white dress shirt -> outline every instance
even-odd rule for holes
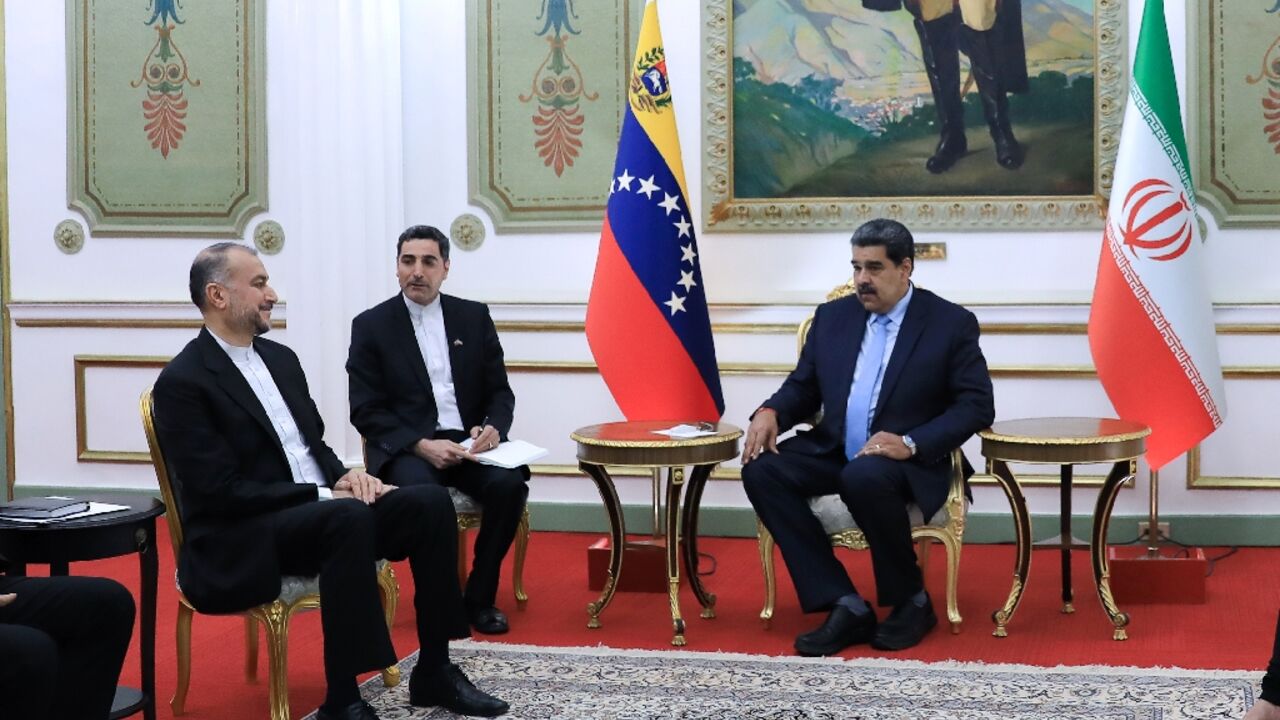
[[[889,321],[885,328],[886,334],[885,345],[878,377],[874,385],[867,419],[868,434],[877,406],[885,371],[890,360],[902,322],[913,294],[913,285],[909,285],[907,292],[886,315]],[[864,362],[871,336],[875,331],[872,326],[878,315],[869,312],[854,372],[853,384],[864,370]]]
[[[294,483],[309,483],[317,485],[322,498],[331,497],[331,491],[326,485],[324,474],[301,433],[293,416],[271,374],[261,357],[252,346],[244,347],[229,344],[210,330],[211,334],[246,380],[265,411],[281,443]]]
[[[437,411],[437,430],[465,430],[457,403],[449,354],[450,349],[443,318],[440,295],[427,305],[420,305],[407,297],[403,296],[411,318],[418,346],[426,366],[431,383]]]

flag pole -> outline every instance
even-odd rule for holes
[[[1159,556],[1159,543],[1161,539],[1158,521],[1159,475],[1158,470],[1151,469],[1149,473],[1149,520],[1146,534],[1147,540],[1147,554],[1151,559]]]

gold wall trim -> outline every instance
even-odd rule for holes
[[[161,329],[197,329],[203,326],[203,321],[198,319],[56,318],[21,318],[14,321],[15,327],[23,328]],[[1058,323],[997,323],[981,325],[981,333],[985,335],[1082,335],[1088,333],[1086,324]],[[577,321],[499,321],[495,323],[499,332],[526,333],[580,333],[585,331],[585,323]],[[714,323],[712,327],[714,333],[746,335],[796,335],[798,323]],[[1280,325],[1245,325],[1233,324],[1216,326],[1218,335],[1280,335]],[[287,329],[287,319],[272,319],[273,329]]]
[[[1013,378],[1024,377],[1040,379],[1084,379],[1096,377],[1096,369],[1084,366],[992,366],[990,370],[992,378]],[[506,365],[508,372],[583,374],[598,372],[597,364],[590,361],[571,361],[507,360]],[[780,376],[789,374],[794,368],[794,364],[768,363],[720,363],[719,370],[722,375],[757,375]]]
[[[1280,489],[1280,477],[1270,476],[1201,476],[1202,445],[1198,444],[1186,454],[1186,488],[1191,489]],[[1280,380],[1280,366],[1267,366],[1269,367],[1224,368],[1224,378],[1229,379],[1254,380]]]
[[[200,329],[204,324],[202,320],[194,319],[104,319],[80,318],[23,318],[15,321],[15,325],[20,328],[67,328],[90,329]],[[287,327],[287,319],[273,319],[270,326],[274,329],[283,329]]]
[[[565,476],[569,477],[578,476],[586,477],[576,464],[535,464],[529,466],[531,471],[534,475],[553,476]],[[645,468],[622,466],[608,466],[610,475],[616,477],[640,477],[649,478],[653,476],[650,469]],[[721,480],[740,481],[741,477],[739,468],[726,468],[717,466],[710,475],[710,480]]]
[[[982,335],[1056,336],[1087,335],[1087,323],[985,323],[979,326]],[[529,333],[580,333],[585,331],[585,323],[580,321],[528,321],[509,320],[495,322],[498,332]],[[713,333],[729,334],[795,335],[800,323],[712,323]],[[1233,324],[1216,325],[1217,335],[1280,335],[1280,324]]]
[[[146,299],[130,300],[93,298],[85,299],[47,299],[29,298],[27,299],[10,299],[9,304],[24,307],[30,306],[55,307],[95,306],[104,307],[153,307],[192,308],[191,300],[168,300]],[[281,299],[274,304],[276,308],[287,307],[287,300]]]
[[[5,434],[5,500],[12,500],[16,469],[16,459],[13,440],[15,428],[12,386],[13,380],[11,347],[12,343],[10,310],[11,294],[11,285],[9,235],[7,132],[0,132],[0,319],[3,323],[0,333],[0,359],[3,365],[3,403]],[[0,130],[7,129],[7,66],[0,61]],[[6,27],[4,3],[0,2],[0,58],[4,58]]]
[[[73,357],[74,367],[75,419],[77,461],[85,462],[139,464],[147,464],[151,462],[150,453],[142,451],[95,450],[88,448],[87,437],[87,413],[85,403],[86,372],[88,368],[116,367],[139,368],[164,368],[172,358],[158,356],[77,355]]]
[[[509,320],[495,322],[498,332],[529,333],[585,333],[585,323],[580,321],[522,321]],[[797,323],[712,323],[712,332],[726,334],[765,334],[794,335],[798,327]]]
[[[536,464],[529,466],[533,474],[543,476],[571,477],[583,475],[577,464]],[[1024,487],[1059,487],[1059,476],[1047,474],[1027,474],[1018,476],[1019,484]],[[717,466],[709,477],[713,480],[741,482],[741,468]],[[610,466],[610,475],[617,477],[652,477],[649,469],[632,467]],[[1105,480],[1104,476],[1087,475],[1073,477],[1073,485],[1080,487],[1100,487]],[[976,474],[970,479],[971,484],[979,486],[997,486],[995,479],[983,474]],[[1125,486],[1132,487],[1134,482],[1130,479]]]

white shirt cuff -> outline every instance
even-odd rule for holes
[[[318,496],[318,500],[329,500],[333,498],[333,491],[327,487],[317,486]]]

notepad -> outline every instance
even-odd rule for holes
[[[496,448],[479,453],[472,454],[479,463],[511,469],[526,465],[547,455],[548,450],[522,440],[510,440],[500,443]],[[460,443],[465,449],[470,450],[473,440],[469,438]]]
[[[704,425],[697,426],[685,424],[679,424],[669,428],[651,431],[657,434],[666,435],[673,438],[680,439],[688,439],[715,435],[718,433],[713,429],[709,429]]]
[[[63,497],[32,497],[18,500],[0,505],[0,519],[13,520],[47,520],[56,519],[88,510],[90,504],[86,501]]]
[[[59,523],[104,514],[129,510],[129,506],[91,501],[85,503],[81,502],[88,507],[80,511],[56,517],[18,517],[0,516],[0,520],[37,525]]]

